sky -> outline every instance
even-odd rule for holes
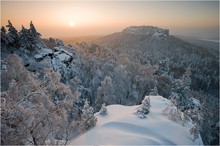
[[[180,2],[176,1],[130,1],[1,1],[1,25],[5,26],[10,19],[12,23],[19,31],[22,25],[28,28],[31,20],[32,20],[37,30],[41,33],[43,37],[63,37],[80,36],[103,35],[109,34],[120,31],[129,26],[138,25],[150,25],[159,27],[169,29],[171,34],[180,35],[206,37],[218,37],[219,33],[219,1],[194,1],[196,2],[184,1]]]

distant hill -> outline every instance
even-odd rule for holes
[[[215,93],[216,96],[218,96],[219,85],[218,84],[218,77],[219,69],[218,71],[219,50],[216,50],[217,46],[210,47],[204,43],[200,45],[201,40],[196,43],[190,43],[190,41],[183,40],[174,36],[169,35],[169,30],[163,29],[157,27],[149,26],[133,26],[126,28],[120,32],[111,34],[100,38],[94,42],[98,44],[109,48],[115,53],[119,55],[124,54],[128,55],[130,59],[134,61],[137,60],[141,62],[141,64],[146,64],[150,62],[152,64],[158,64],[162,60],[169,59],[169,68],[170,66],[169,74],[173,75],[175,78],[179,78],[184,72],[185,68],[191,66],[192,72],[192,89],[197,90],[201,89],[212,94]],[[211,81],[210,85],[207,85],[208,82],[207,77],[209,74]]]

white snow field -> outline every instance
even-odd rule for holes
[[[97,113],[95,114],[97,118],[97,125],[93,128],[82,135],[73,140],[68,144],[73,145],[204,145],[200,136],[195,141],[191,140],[194,138],[190,134],[189,129],[193,126],[190,122],[184,126],[168,119],[168,117],[162,113],[165,108],[171,104],[170,101],[160,96],[150,96],[151,103],[151,107],[150,112],[145,119],[141,119],[134,114],[139,106],[131,106],[113,105],[107,106],[108,113],[106,116],[102,116]]]

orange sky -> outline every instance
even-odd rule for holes
[[[22,23],[27,28],[31,19],[39,32],[45,37],[65,37],[74,36],[97,35],[109,34],[115,32],[120,31],[126,27],[133,25],[152,25],[170,29],[172,34],[193,35],[209,35],[216,36],[218,35],[219,21],[219,5],[218,1],[216,2],[164,2],[159,1],[155,2],[143,1],[139,2],[131,1],[124,2],[112,1],[105,2],[103,1],[82,2],[66,1],[65,2],[59,1],[33,1],[27,1],[19,2],[11,1],[7,2],[1,2],[1,25],[5,26],[7,24],[7,20],[10,19],[14,26],[20,31]]]

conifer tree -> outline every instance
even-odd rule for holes
[[[84,132],[90,128],[95,126],[97,121],[96,117],[94,117],[93,110],[93,108],[89,106],[89,104],[87,100],[87,98],[84,104],[83,111],[82,109],[81,124],[81,128],[82,132]]]
[[[20,32],[20,38],[19,43],[22,48],[27,49],[32,48],[32,44],[30,31],[27,29],[22,25],[22,28]]]
[[[191,82],[191,76],[190,78],[191,74],[190,67],[189,67],[185,70],[187,71],[183,74],[181,79],[175,79],[172,84],[173,84],[173,92],[177,93],[179,98],[177,100],[177,107],[180,108],[182,109],[180,110],[184,110],[189,109],[192,103],[190,102],[190,98],[188,92],[189,94]]]
[[[135,113],[139,116],[138,117],[142,118],[146,118],[146,116],[150,111],[150,107],[151,107],[150,103],[150,99],[149,96],[145,96],[144,100],[143,100],[141,105],[137,111],[137,113]]]
[[[7,36],[5,27],[2,26],[1,31],[1,48],[7,47],[8,43],[9,43],[8,36]]]
[[[102,116],[107,115],[107,109],[105,105],[105,103],[103,103],[101,108],[99,112],[101,116],[102,115],[104,115]]]
[[[8,21],[8,25],[5,26],[8,27],[8,31],[7,35],[8,37],[9,45],[13,47],[17,47],[18,45],[19,37],[18,33],[16,29],[12,24],[9,19]]]
[[[154,88],[150,90],[150,91],[149,95],[154,96],[158,96],[159,95],[158,92],[157,87],[155,85]]]
[[[35,27],[33,23],[32,22],[31,20],[30,25],[30,30],[34,38],[35,37],[40,37],[41,35],[41,34],[37,32]]]
[[[102,105],[103,102],[104,104],[104,101],[107,105],[115,103],[116,101],[114,93],[114,90],[111,77],[108,76],[107,75],[101,83],[101,85],[102,86],[98,87],[97,92],[96,107],[98,109],[100,109]]]
[[[191,74],[191,70],[190,66],[185,70],[187,71],[183,74],[182,79],[184,86],[189,90],[190,89],[191,81],[191,76],[190,78]]]
[[[42,45],[40,38],[41,34],[37,32],[31,20],[30,24],[30,28],[28,29],[24,28],[24,26],[22,26],[22,28],[20,32],[20,39],[19,43],[22,48],[24,49],[33,50],[42,46],[37,46],[40,44]]]

